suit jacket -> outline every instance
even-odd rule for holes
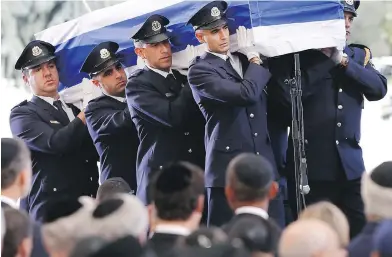
[[[200,57],[197,57],[190,66],[188,79],[192,89],[194,98],[198,104],[207,122],[205,136],[206,154],[205,183],[206,187],[224,187],[226,169],[229,162],[240,153],[250,152],[262,155],[269,160],[276,171],[274,156],[271,148],[270,139],[267,128],[266,101],[265,87],[270,78],[270,73],[260,65],[250,64],[246,59],[243,63],[244,74],[243,79],[222,59],[210,53],[206,53]]]
[[[365,49],[357,47],[346,47],[344,51],[348,54],[349,62],[347,68],[342,68],[318,50],[310,50],[300,53],[303,96],[302,95],[305,145],[309,180],[335,180],[343,176],[350,180],[360,178],[365,169],[360,144],[361,133],[360,131],[361,115],[364,104],[364,96],[370,101],[375,101],[381,99],[385,96],[387,89],[386,79],[377,71],[369,61],[364,67]],[[294,77],[294,61],[293,54],[269,59],[270,70],[273,75],[276,84],[268,88],[269,95],[275,101],[286,106],[286,110],[276,115],[291,118],[291,109],[290,88],[284,81]],[[287,155],[287,171],[289,176],[294,176],[294,167],[292,139],[290,137]]]
[[[379,224],[379,222],[368,222],[360,234],[355,237],[350,243],[347,249],[350,257],[366,257],[371,256],[371,253],[373,249],[372,245],[373,239],[373,237]]]
[[[185,237],[181,235],[172,234],[160,233],[155,233],[152,237],[148,242],[148,246],[152,248],[157,255],[158,256],[170,256],[170,253],[174,250],[175,250],[178,240],[179,240]]]
[[[56,201],[59,197],[78,197],[82,195],[95,196],[98,186],[97,182],[98,178],[97,155],[87,128],[79,118],[75,118],[71,123],[68,119],[63,119],[59,112],[51,105],[38,97],[34,96],[31,101],[24,101],[12,109],[10,117],[10,125],[13,135],[22,139],[27,145],[31,152],[33,172],[32,185],[31,190],[26,198],[21,201],[21,205],[25,208],[35,220],[39,221],[42,217],[48,203],[52,201]],[[80,110],[73,105],[69,105],[76,117]]]
[[[205,153],[203,141],[204,131],[204,120],[192,97],[191,91],[185,77],[175,70],[173,73],[176,78],[176,85],[172,84],[161,75],[147,68],[139,70],[130,76],[126,89],[127,102],[131,115],[133,121],[137,128],[140,141],[137,157],[137,181],[138,187],[137,194],[140,199],[146,203],[146,188],[150,173],[159,169],[168,162],[183,160],[204,167],[204,161]]]
[[[109,96],[103,95],[90,101],[85,111],[88,130],[95,145],[95,147],[100,157],[101,173],[100,179],[101,183],[107,179],[113,177],[122,177],[131,187],[136,193],[136,158],[139,141],[136,129],[131,119],[128,107],[125,102],[121,102]]]

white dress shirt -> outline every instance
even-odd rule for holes
[[[256,207],[250,206],[244,206],[239,208],[238,207],[235,211],[236,216],[237,215],[242,214],[251,214],[259,216],[265,219],[268,219],[269,217],[268,213],[264,209]]]
[[[3,202],[7,204],[11,207],[17,209],[19,209],[19,206],[17,202],[16,202],[12,199],[6,196],[2,195],[0,196],[1,202]]]
[[[229,52],[226,54],[228,55],[216,53],[208,51],[207,52],[216,56],[224,60],[225,61],[228,59],[226,58],[230,58],[230,62],[233,67],[238,74],[243,78],[243,74],[242,65],[240,61],[238,56],[234,55],[233,55]]]
[[[172,225],[160,224],[155,227],[155,229],[154,233],[172,234],[174,235],[187,236],[191,234],[191,231],[187,228],[182,226],[176,225]]]
[[[169,72],[168,72],[153,68],[146,64],[147,67],[151,70],[159,74],[165,78],[170,74],[173,74],[171,69],[171,67]]]
[[[63,110],[65,111],[70,121],[74,120],[75,119],[75,115],[73,113],[72,109],[69,107],[68,106],[60,96],[60,98],[59,100],[61,101]],[[53,106],[53,107],[57,109],[58,108],[54,106],[53,103],[55,100],[54,98],[50,97],[41,96],[35,95],[35,96],[40,98],[48,103]]]

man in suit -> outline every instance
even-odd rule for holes
[[[92,79],[92,83],[101,88],[103,95],[90,101],[85,111],[87,126],[100,158],[101,173],[100,178],[102,184],[106,179],[114,177],[121,177],[130,185],[132,190],[136,193],[136,158],[139,142],[136,129],[131,119],[125,96],[125,88],[127,80],[126,74],[122,65],[116,56],[119,45],[114,42],[103,42],[93,48],[93,49],[86,58],[80,72],[86,72]]]
[[[197,229],[198,229],[202,214],[204,202],[204,184],[203,171],[198,167],[187,162],[178,162],[166,166],[159,170],[152,179],[152,199],[154,203],[156,214],[156,221],[154,233],[149,241],[149,245],[159,256],[163,256],[175,248],[176,243],[181,238],[183,239]]]
[[[343,210],[349,219],[351,238],[361,230],[365,222],[362,200],[360,196],[360,177],[365,170],[360,143],[361,134],[360,130],[361,114],[364,107],[364,97],[370,101],[376,101],[381,99],[385,96],[387,89],[387,81],[373,66],[371,62],[371,52],[367,47],[359,45],[347,45],[342,53],[332,48],[317,50],[308,50],[300,53],[303,95],[302,95],[305,145],[310,191],[306,198],[306,204],[328,199]],[[269,88],[269,95],[281,104],[287,105],[283,116],[291,115],[290,86],[285,83],[294,77],[294,61],[293,54],[269,59],[269,67],[277,84]],[[295,195],[293,144],[290,137],[288,146],[286,172],[288,177],[289,194],[293,213],[297,210]],[[360,1],[343,1],[346,26],[346,35],[349,36],[351,25]]]
[[[135,53],[145,62],[146,66],[132,74],[129,79],[126,89],[127,102],[134,122],[138,131],[140,142],[137,160],[137,181],[138,185],[137,196],[146,204],[146,190],[149,174],[161,168],[166,163],[179,160],[188,161],[204,168],[205,151],[203,142],[204,134],[204,121],[199,109],[193,99],[191,90],[187,82],[187,78],[171,68],[172,62],[172,55],[169,37],[165,26],[169,24],[169,20],[165,17],[158,15],[151,15],[142,26],[136,28],[132,35],[135,45]]]
[[[25,143],[21,139],[5,138],[1,138],[1,205],[2,209],[9,208],[19,209],[17,203],[18,199],[25,197],[30,190],[32,173],[31,160],[31,154]],[[43,257],[48,256],[43,246],[41,235],[41,229],[40,225],[36,223],[32,223],[33,233],[33,246],[31,254],[32,257]]]
[[[205,183],[208,197],[208,225],[215,225],[219,226],[229,221],[233,214],[227,203],[224,192],[225,182],[225,171],[230,160],[240,153],[249,152],[264,156],[271,162],[277,180],[278,176],[267,128],[266,101],[266,95],[264,89],[271,76],[267,69],[261,66],[262,62],[257,52],[251,46],[244,44],[242,51],[246,56],[241,54],[235,55],[230,53],[229,31],[225,14],[228,4],[224,1],[214,1],[201,8],[188,22],[194,27],[196,38],[202,43],[206,43],[208,48],[207,52],[193,61],[189,68],[188,80],[193,92],[194,97],[207,122],[205,139],[206,151]],[[242,27],[236,33],[244,32],[246,37],[247,31]],[[282,205],[281,199],[278,205]]]
[[[35,40],[28,44],[17,61],[15,69],[22,70],[24,82],[31,88],[34,95],[30,101],[25,100],[12,109],[10,117],[10,126],[13,135],[20,138],[26,143],[32,154],[33,180],[31,191],[26,198],[21,200],[21,206],[38,222],[46,210],[48,203],[62,197],[76,197],[84,195],[94,196],[97,190],[98,182],[97,154],[92,143],[91,138],[85,125],[85,113],[72,105],[65,103],[58,94],[59,76],[55,61],[55,47],[46,42]]]

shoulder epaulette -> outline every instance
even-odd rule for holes
[[[130,79],[136,77],[140,75],[144,72],[144,69],[138,69],[136,70],[130,74],[129,78],[127,79]]]
[[[349,44],[349,47],[355,48],[359,48],[365,51],[365,56],[364,60],[363,65],[366,66],[372,58],[372,55],[369,47],[366,46],[361,44]]]
[[[29,101],[25,100],[15,106],[10,110],[12,110],[19,107],[26,105],[28,102]]]

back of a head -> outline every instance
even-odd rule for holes
[[[128,194],[117,194],[111,198],[103,201],[98,205],[92,213],[90,219],[90,227],[92,228],[94,235],[100,236],[108,240],[112,240],[129,235],[131,235],[138,238],[147,233],[148,223],[148,213],[146,208],[140,200],[136,196]]]
[[[76,245],[72,251],[72,252],[69,257],[87,257],[96,252],[100,249],[104,247],[108,242],[104,239],[100,237],[92,236],[93,237],[89,237],[81,239]]]
[[[376,256],[381,257],[391,257],[392,255],[392,219],[390,220],[386,220],[379,224],[373,238],[373,251],[376,252]]]
[[[204,197],[204,175],[202,169],[192,164],[185,162],[176,162],[178,163],[169,164],[159,171],[153,181],[152,190],[153,194],[152,198],[157,212],[157,217],[163,220],[168,220],[172,221],[177,220],[187,220],[197,208],[200,203],[200,197]]]
[[[281,232],[277,224],[276,224],[271,220],[261,219],[257,217],[241,218],[235,223],[231,227],[230,231],[228,231],[228,235],[231,240],[237,238],[242,240],[245,246],[250,252],[255,253],[269,253],[273,254],[277,253],[278,244]]]
[[[392,219],[392,208],[389,207],[392,205],[392,161],[388,161],[390,162],[385,162],[376,167],[370,174],[365,172],[363,175],[362,182],[361,192],[365,207],[365,212],[367,216],[371,215],[376,216],[383,219]]]
[[[131,193],[132,190],[129,185],[123,178],[119,177],[114,177],[106,180],[100,185],[97,191],[97,200],[100,201],[110,198],[114,195],[118,194],[119,193]]]
[[[274,174],[273,169],[269,161],[262,156],[250,153],[243,153],[232,159],[227,168],[226,183],[233,191],[235,199],[240,202],[243,201],[249,202],[250,201],[257,201],[264,200],[268,195],[271,184],[274,179]]]
[[[1,186],[2,190],[9,188],[13,184],[20,173],[24,171],[28,171],[31,177],[31,159],[30,152],[26,145],[22,140],[14,138],[1,138]],[[26,183],[30,183],[29,181]]]
[[[171,256],[176,257],[185,257],[183,256],[190,257],[251,257],[250,253],[246,249],[240,240],[236,239],[236,240],[205,246],[189,246],[182,248],[177,248]]]
[[[337,250],[340,248],[337,235],[328,224],[320,220],[314,219],[309,219],[307,220],[299,220],[290,224],[282,233],[279,244],[278,253],[280,257],[310,257],[317,253]]]
[[[63,196],[65,197],[59,197],[53,201],[49,202],[48,203],[48,208],[46,208],[41,220],[43,224],[51,223],[62,218],[65,218],[70,216],[78,211],[83,206],[81,202],[77,198],[73,197]]]
[[[311,205],[306,208],[300,215],[299,219],[318,219],[323,221],[330,225],[334,229],[337,234],[339,238],[340,244],[342,247],[346,247],[348,244],[350,239],[349,228],[349,224],[346,217],[342,211],[336,206],[329,202],[323,201]]]
[[[185,244],[186,246],[197,247],[202,247],[207,248],[212,246],[213,245],[219,244],[227,242],[228,238],[226,234],[222,229],[215,227],[202,227],[192,233],[187,237],[185,239]]]
[[[26,252],[27,251],[31,251],[31,241],[29,242],[32,238],[32,223],[28,215],[23,211],[12,208],[4,208],[4,213],[6,224],[6,231],[3,242],[2,257],[15,257],[20,249],[22,244],[27,244],[22,248],[27,248]]]

